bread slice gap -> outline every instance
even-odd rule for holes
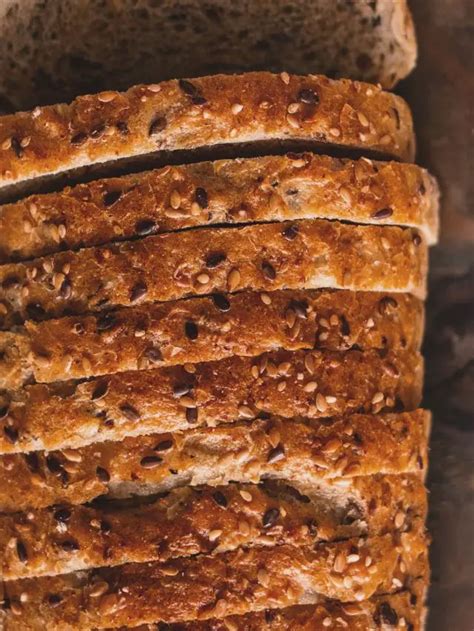
[[[251,152],[268,153],[274,144],[292,142],[295,149],[324,149],[336,146],[360,152],[411,160],[414,153],[413,123],[409,109],[404,100],[373,85],[345,80],[333,80],[317,75],[303,76],[254,72],[240,75],[216,75],[189,80],[183,79],[133,87],[126,92],[109,92],[78,97],[71,104],[40,107],[0,118],[0,188],[7,197],[26,194],[28,182],[36,188],[37,180],[75,171],[94,168],[94,177],[100,175],[95,165],[126,166],[127,172],[133,167],[129,162],[163,152],[167,163],[171,153],[181,151],[178,162],[195,150],[194,160],[206,159],[199,148],[212,150],[212,157],[245,157],[247,144]],[[231,145],[238,146],[237,151],[226,152]],[[223,147],[224,155],[219,155],[219,147]]]
[[[94,312],[104,312],[102,328],[107,328],[110,316],[105,313],[113,308],[153,302],[165,302],[191,296],[248,290],[306,289],[333,288],[368,291],[408,292],[423,298],[426,292],[427,246],[417,231],[390,226],[355,225],[323,220],[300,220],[292,222],[278,222],[220,229],[212,228],[149,236],[137,241],[84,249],[77,252],[63,252],[24,263],[13,263],[0,266],[0,328],[8,328],[27,319],[39,320],[66,315]]]
[[[357,478],[348,485],[336,480],[311,489],[311,496],[303,495],[284,482],[264,482],[258,485],[233,483],[218,487],[184,487],[173,490],[163,497],[146,497],[145,501],[129,500],[100,502],[93,506],[61,506],[29,512],[27,519],[24,513],[0,516],[0,554],[3,580],[60,574],[99,567],[155,561],[165,562],[171,559],[199,554],[218,554],[239,548],[276,546],[283,543],[299,546],[360,536],[373,536],[396,530],[405,532],[426,519],[426,493],[422,481],[415,475],[379,476]],[[32,525],[29,529],[21,529],[25,519]]]
[[[133,626],[158,620],[176,622],[244,614],[269,608],[282,608],[299,604],[316,604],[324,597],[345,602],[366,600],[374,596],[392,593],[409,588],[414,579],[426,580],[428,547],[425,531],[421,527],[410,531],[380,536],[298,547],[285,544],[274,547],[232,551],[216,555],[197,555],[193,557],[173,560],[167,563],[128,564],[113,568],[104,568],[56,576],[5,582],[5,597],[19,606],[4,613],[8,629],[30,629],[41,623],[51,630],[66,628],[88,629],[120,626],[126,624]],[[52,607],[48,600],[51,594],[57,595]],[[243,584],[252,588],[242,590]]]
[[[374,412],[413,409],[420,405],[423,379],[423,362],[419,352],[403,349],[391,350],[377,349],[338,351],[323,350],[273,351],[252,358],[234,357],[212,362],[119,373],[82,382],[72,381],[47,385],[37,384],[1,397],[2,413],[0,443],[0,454],[82,447],[98,441],[119,441],[128,436],[140,436],[156,432],[177,432],[191,428],[231,423],[238,419],[251,419],[266,414],[276,414],[288,418],[297,417],[320,418],[363,411]]]
[[[141,238],[144,234],[169,232],[209,225],[243,224],[290,219],[322,218],[359,223],[408,226],[418,229],[430,245],[437,241],[439,193],[435,179],[424,170],[414,165],[393,162],[384,163],[363,159],[357,161],[305,153],[247,159],[226,160],[183,165],[112,178],[97,180],[50,194],[31,196],[18,202],[0,207],[0,263],[16,260],[25,260],[63,250],[100,245],[109,242]]]
[[[249,613],[241,616],[227,616],[223,618],[213,618],[202,621],[190,621],[171,624],[155,622],[157,625],[142,625],[134,627],[134,631],[161,631],[158,624],[167,624],[166,631],[286,631],[321,631],[329,627],[346,631],[384,631],[388,625],[401,624],[412,631],[423,631],[425,627],[426,610],[424,605],[427,589],[427,579],[410,580],[409,588],[396,593],[373,597],[367,600],[344,603],[338,601],[321,599],[317,605],[300,605],[279,609],[266,609],[262,611]],[[120,631],[128,631],[131,627],[119,627]]]
[[[290,480],[296,487],[312,485],[324,480],[342,477],[349,479],[360,475],[412,473],[423,475],[426,468],[427,441],[430,429],[430,416],[428,412],[419,410],[395,414],[359,414],[328,419],[286,419],[270,416],[266,418],[220,425],[213,428],[198,428],[172,434],[168,433],[126,438],[121,442],[95,443],[80,449],[5,455],[0,458],[3,484],[0,490],[0,512],[12,512],[44,507],[60,503],[82,504],[105,494],[113,498],[159,493],[179,486],[207,484],[216,485],[231,482],[257,482],[265,478]],[[172,447],[165,452],[159,450],[163,441],[172,441]]]
[[[0,332],[0,348],[4,353],[0,359],[0,389],[12,390],[32,381],[47,383],[171,365],[181,365],[221,359],[232,356],[255,356],[264,352],[281,348],[288,350],[311,349],[344,350],[352,348],[405,349],[419,350],[424,326],[423,304],[410,294],[333,290],[279,290],[270,292],[242,292],[136,306],[117,310],[108,314],[105,328],[103,317],[99,315],[67,317],[35,323],[31,321],[16,332]]]

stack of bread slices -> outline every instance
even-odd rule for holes
[[[421,355],[428,248],[437,238],[438,191],[433,177],[413,163],[414,139],[410,111],[402,99],[371,84],[292,74],[218,75],[167,82],[77,98],[71,105],[48,106],[0,118],[0,513],[0,548],[3,596],[2,627],[7,631],[125,628],[198,631],[422,630],[428,576],[425,478],[430,417],[420,406],[423,372]]]

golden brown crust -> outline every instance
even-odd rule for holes
[[[173,622],[243,614],[268,608],[281,608],[303,603],[315,603],[321,596],[343,601],[365,600],[377,595],[408,589],[415,578],[427,576],[427,540],[421,530],[406,533],[305,547],[283,545],[270,548],[239,550],[212,556],[206,555],[172,561],[168,563],[131,564],[113,568],[103,568],[90,572],[8,582],[4,586],[6,597],[16,605],[5,612],[7,630],[45,628],[49,630],[131,626],[162,620]],[[53,607],[50,602],[51,593],[60,596]],[[25,594],[21,603],[19,594]]]
[[[213,619],[164,625],[160,623],[136,626],[133,631],[313,631],[327,631],[328,628],[337,631],[385,631],[388,625],[392,631],[424,631],[422,599],[426,590],[426,582],[420,579],[413,582],[409,590],[383,596],[377,596],[361,602],[342,603],[335,601],[323,601],[315,605],[299,605],[282,609],[267,609],[263,611],[249,613],[242,616],[231,616],[219,619]],[[120,631],[128,631],[129,627],[119,627]]]
[[[79,314],[92,311],[103,311],[112,307],[169,300],[219,291],[298,289],[316,289],[324,287],[358,290],[408,292],[423,298],[425,292],[427,261],[427,246],[415,230],[388,226],[357,226],[322,220],[303,220],[295,222],[268,223],[238,228],[207,228],[152,236],[136,241],[82,250],[78,252],[65,252],[26,263],[0,265],[0,326],[6,327],[28,318],[35,320],[70,313]]]
[[[288,418],[298,416],[317,418],[338,414],[349,414],[359,411],[374,412],[416,408],[421,400],[423,373],[422,357],[412,350],[372,350],[362,351],[354,350],[343,352],[319,351],[275,351],[253,358],[233,357],[219,361],[119,373],[81,383],[71,382],[47,385],[37,384],[3,396],[0,441],[0,453],[83,446],[101,440],[117,441],[127,436],[181,430],[197,425],[201,426],[231,423],[239,418],[251,418],[263,413],[276,414]]]
[[[11,333],[0,333],[0,345],[4,339],[5,355],[0,358],[0,388],[11,389],[17,388],[27,381],[50,382],[81,378],[132,370],[222,359],[233,355],[252,356],[278,347],[290,350],[318,348],[341,351],[356,346],[360,348],[399,348],[418,349],[423,335],[424,321],[423,305],[418,299],[407,294],[391,294],[375,292],[351,292],[343,290],[315,290],[297,291],[281,290],[268,293],[248,292],[199,298],[162,304],[151,304],[119,310],[108,316],[107,327],[103,330],[101,316],[69,317],[37,323],[29,322],[16,339]],[[191,325],[195,335],[188,335]]]
[[[80,506],[65,506],[0,516],[0,565],[4,580],[58,574],[97,567],[119,565],[130,562],[167,561],[174,558],[202,553],[221,553],[238,547],[273,546],[285,543],[298,546],[359,536],[374,536],[397,530],[402,533],[426,518],[426,491],[418,475],[358,477],[351,481],[350,488],[346,488],[342,480],[334,480],[320,494],[315,486],[311,498],[282,483],[266,483],[258,485],[232,484],[220,487],[185,487],[173,490],[164,498],[145,503],[129,502],[118,506],[107,504],[99,508]],[[74,542],[75,549],[63,547],[64,542]],[[328,490],[336,497],[328,502]]]
[[[0,489],[0,511],[9,512],[43,507],[62,502],[74,504],[84,503],[106,493],[112,497],[128,497],[134,494],[150,494],[189,484],[224,484],[230,481],[259,482],[262,478],[285,479],[306,492],[309,485],[338,477],[350,478],[361,475],[409,473],[423,472],[426,467],[427,443],[430,427],[430,414],[423,409],[408,413],[377,415],[354,415],[333,420],[303,421],[273,417],[263,420],[244,421],[212,428],[201,428],[173,434],[156,434],[126,438],[121,442],[96,443],[80,449],[66,449],[62,451],[4,455],[0,460],[0,469],[3,483]],[[166,451],[161,448],[164,441],[172,444]]]
[[[198,78],[191,81],[173,80],[150,86],[136,86],[123,93],[111,92],[79,97],[69,105],[49,106],[0,118],[0,171],[2,188],[29,179],[67,171],[76,168],[159,151],[188,150],[198,147],[275,140],[302,140],[353,148],[368,149],[411,161],[414,153],[413,125],[409,108],[403,99],[372,85],[346,80],[332,80],[318,75],[302,76],[255,72],[241,75],[220,75]]]
[[[306,153],[301,155],[271,156],[249,159],[216,161],[165,168],[119,178],[103,179],[65,189],[58,193],[31,196],[16,203],[0,207],[0,263],[36,257],[67,249],[93,246],[137,236],[142,226],[149,225],[150,232],[161,233],[212,224],[227,224],[315,218],[337,219],[357,223],[390,224],[417,228],[425,237],[428,244],[436,243],[438,230],[438,189],[435,179],[417,165],[377,162],[365,159],[353,161]]]

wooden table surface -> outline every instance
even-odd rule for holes
[[[439,178],[442,191],[441,242],[431,253],[430,294],[427,307],[427,332],[425,340],[426,374],[425,404],[434,411],[430,468],[428,481],[431,494],[429,526],[433,537],[431,553],[432,577],[428,631],[472,631],[474,627],[474,467],[474,171],[473,167],[474,89],[474,0],[410,0],[419,39],[419,62],[413,75],[401,85],[398,91],[406,97],[413,109],[418,140],[418,162],[427,167]]]

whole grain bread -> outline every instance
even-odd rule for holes
[[[426,284],[427,248],[416,230],[387,226],[357,226],[322,220],[303,220],[294,222],[272,223],[235,228],[207,228],[152,236],[136,241],[84,249],[78,252],[63,252],[29,262],[0,265],[0,326],[7,327],[24,320],[97,311],[140,303],[172,300],[188,296],[228,290],[234,292],[243,290],[312,289],[327,287],[357,290],[407,292],[424,298]],[[109,317],[106,313],[100,326],[103,330],[109,326]]]
[[[325,631],[329,628],[335,631],[385,631],[389,628],[399,631],[424,631],[425,616],[426,612],[423,604],[427,589],[426,579],[411,580],[410,589],[382,596],[376,596],[360,602],[343,603],[336,601],[323,599],[316,605],[298,605],[281,609],[268,609],[239,616],[231,616],[190,622],[146,624],[134,627],[134,631],[304,631]],[[119,627],[120,631],[128,631],[130,627]]]
[[[345,488],[343,480],[334,480],[330,487],[319,494],[316,486],[310,496],[303,495],[283,482],[267,482],[257,485],[231,483],[221,487],[184,487],[173,490],[163,498],[143,501],[109,502],[99,507],[65,506],[0,516],[0,565],[3,580],[58,574],[98,567],[154,561],[164,562],[174,558],[199,554],[221,553],[238,547],[271,546],[285,544],[301,546],[359,536],[372,536],[394,531],[405,532],[426,518],[426,492],[419,476],[412,475],[362,476],[351,481],[349,488]]]
[[[356,161],[306,153],[201,163],[172,167],[115,178],[98,180],[54,193],[32,196],[15,203],[0,207],[0,263],[46,255],[65,249],[77,249],[135,237],[147,226],[150,233],[160,233],[213,224],[238,224],[266,221],[318,218],[334,219],[362,223],[386,224],[415,227],[423,234],[429,245],[437,241],[439,193],[435,179],[424,170],[414,165],[361,159]]]
[[[12,512],[62,503],[81,504],[107,493],[109,497],[126,497],[166,491],[178,486],[206,484],[217,485],[235,481],[256,483],[265,478],[288,480],[304,492],[314,484],[339,477],[350,478],[361,475],[409,473],[424,472],[426,466],[427,444],[430,427],[430,414],[422,410],[397,414],[371,415],[360,414],[329,420],[300,420],[275,417],[220,425],[214,428],[199,428],[173,434],[156,434],[126,438],[121,442],[96,443],[79,449],[65,449],[61,451],[3,455],[0,459],[0,469],[3,483],[0,489],[0,512]],[[162,451],[163,441],[172,446]]]
[[[0,388],[13,389],[31,381],[52,382],[156,367],[222,359],[233,355],[252,356],[278,347],[289,350],[312,349],[344,350],[355,346],[361,349],[419,349],[424,329],[423,303],[408,294],[391,294],[375,292],[351,292],[343,290],[313,290],[299,291],[279,290],[268,293],[244,292],[225,296],[221,294],[161,304],[150,304],[118,310],[107,316],[107,327],[102,328],[102,316],[67,317],[38,323],[26,322],[26,329],[16,334],[0,332],[0,346],[5,352],[0,358]]]
[[[6,195],[22,192],[24,182],[94,165],[113,164],[115,169],[124,160],[161,152],[188,151],[200,148],[282,141],[304,141],[306,147],[324,147],[337,145],[347,150],[358,149],[411,161],[414,154],[413,122],[409,108],[401,97],[382,91],[378,86],[346,80],[333,80],[320,75],[298,76],[285,73],[252,72],[240,75],[218,75],[186,80],[173,80],[157,84],[135,86],[124,92],[108,91],[76,98],[71,104],[40,107],[0,118],[0,187]]]
[[[156,2],[145,0],[138,5],[132,0],[101,3],[99,12],[96,0],[62,0],[61,4],[31,0],[3,0],[0,6],[0,102],[17,110],[73,98],[78,94],[105,89],[124,89],[133,84],[167,79],[177,76],[196,76],[217,72],[232,72],[257,69],[324,74],[368,80],[390,87],[411,71],[416,59],[416,42],[411,16],[405,0],[343,2],[336,5],[332,0],[294,0],[290,5],[274,0],[244,1],[237,4],[227,0],[207,0],[204,5],[196,0],[164,1]]]
[[[360,351],[354,349],[346,352],[316,351],[275,351],[253,358],[234,357],[220,361],[121,373],[80,383],[70,382],[47,385],[33,385],[1,397],[1,414],[0,453],[78,447],[102,440],[119,441],[125,437],[159,432],[180,431],[194,425],[207,426],[253,418],[265,413],[276,414],[288,418],[299,416],[314,418],[353,413],[358,411],[375,412],[417,408],[421,400],[423,369],[421,356],[414,351],[385,349]]]
[[[362,600],[409,588],[412,581],[427,576],[427,539],[421,529],[366,539],[360,538],[334,543],[298,547],[289,545],[233,551],[215,555],[204,555],[174,560],[168,563],[128,564],[119,567],[8,582],[3,586],[11,607],[4,612],[7,631],[46,628],[50,630],[130,626],[161,620],[172,622],[236,615],[269,608],[280,608],[300,604],[317,603],[321,597],[344,601]]]

